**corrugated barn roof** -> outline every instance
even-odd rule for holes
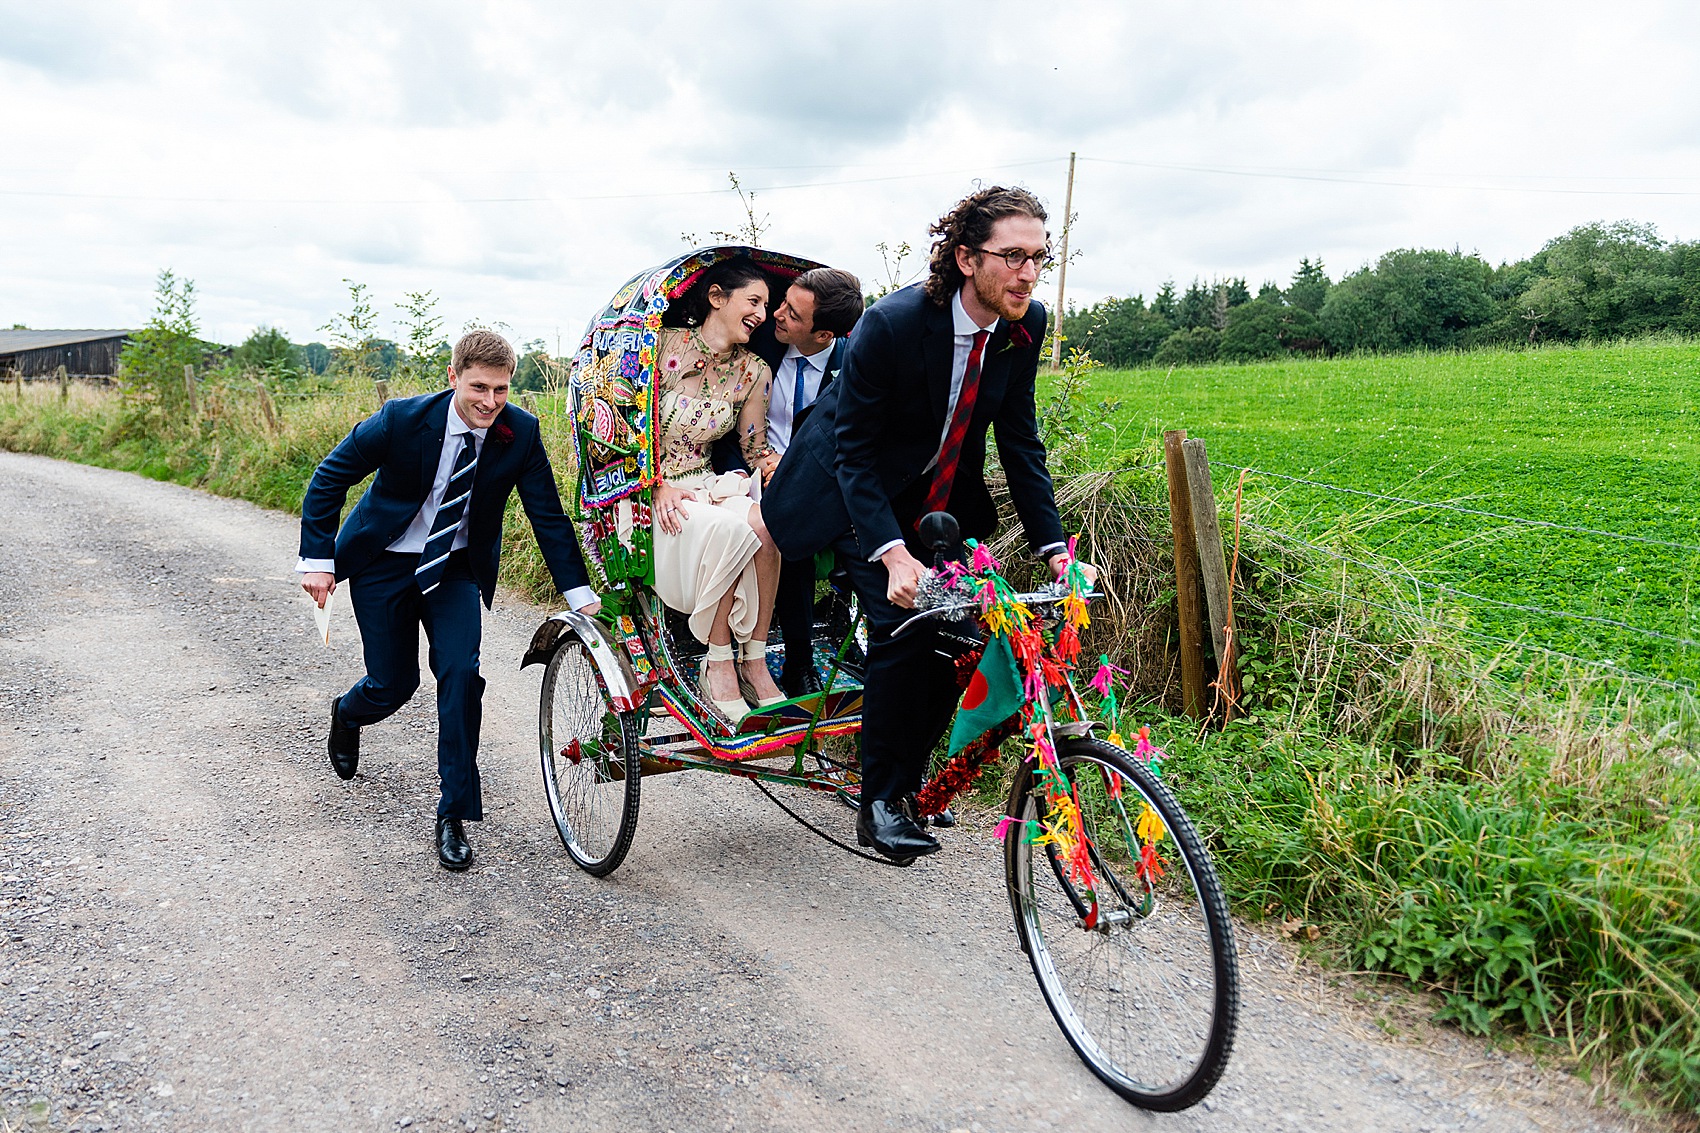
[[[0,330],[0,355],[3,355],[134,335],[135,330],[119,329],[61,329],[57,330]]]

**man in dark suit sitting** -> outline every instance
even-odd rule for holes
[[[422,625],[430,642],[430,664],[437,683],[441,792],[434,839],[440,863],[449,870],[467,869],[473,859],[462,822],[482,819],[481,788],[476,762],[484,682],[479,672],[480,610],[493,602],[506,501],[517,488],[551,575],[574,609],[598,610],[570,519],[565,516],[536,417],[506,402],[517,358],[511,346],[495,331],[479,330],[464,335],[453,349],[446,391],[390,401],[358,426],[317,467],[303,499],[299,570],[303,587],[321,607],[341,579],[352,581],[352,606],[361,632],[367,674],[333,704],[328,744],[331,767],[345,781],[357,772],[360,729],[388,717],[408,701],[419,685],[418,634]],[[374,472],[376,477],[339,531],[337,524],[348,490]]]
[[[964,536],[985,539],[996,526],[996,510],[984,480],[986,430],[992,428],[1017,513],[1034,549],[1058,571],[1066,564],[1066,546],[1037,425],[1034,384],[1047,315],[1031,294],[1049,254],[1045,209],[1025,190],[992,187],[963,199],[934,226],[928,280],[882,298],[860,320],[840,380],[820,399],[774,475],[762,502],[764,518],[785,558],[800,558],[832,545],[848,570],[871,626],[861,737],[863,773],[858,839],[897,861],[936,852],[940,845],[908,815],[904,799],[918,789],[929,756],[953,714],[957,697],[954,667],[930,621],[893,638],[913,601],[930,553],[920,545],[916,528],[920,516],[939,509],[956,515]]]

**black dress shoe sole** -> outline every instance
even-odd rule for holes
[[[936,828],[947,829],[956,827],[956,819],[948,809],[936,815],[928,816],[928,823]]]
[[[858,844],[863,847],[872,848],[887,860],[900,867],[907,867],[912,865],[916,859],[915,857],[898,857],[875,845],[872,839],[866,835],[858,832]]]
[[[913,852],[903,851],[895,851],[879,844],[858,824],[857,833],[858,845],[865,847],[872,848],[881,855],[897,864],[906,866],[912,864],[917,858],[939,852],[944,847],[935,842],[925,848],[919,849]]]
[[[439,864],[446,870],[453,872],[462,872],[468,869],[473,863],[470,857],[465,861],[457,863],[452,862],[439,853]]]

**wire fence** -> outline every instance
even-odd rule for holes
[[[1634,681],[1692,693],[1700,687],[1695,681],[1662,677],[1604,658],[1583,656],[1521,637],[1507,637],[1432,616],[1429,612],[1440,598],[1449,598],[1468,608],[1520,613],[1625,635],[1682,656],[1700,647],[1700,640],[1604,615],[1498,598],[1426,577],[1394,560],[1377,561],[1256,521],[1242,520],[1243,528],[1279,544],[1348,564],[1391,585],[1396,592],[1410,596],[1410,606],[1395,606],[1340,587],[1325,586],[1312,577],[1294,574],[1266,563],[1266,568],[1283,581],[1414,621],[1457,632],[1499,648],[1539,654]],[[1646,545],[1700,556],[1700,545],[1496,512],[1447,501],[1431,501],[1343,486],[1261,468],[1213,460],[1211,466],[1407,507],[1457,513],[1519,527],[1580,535],[1596,540]]]

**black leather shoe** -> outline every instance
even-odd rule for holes
[[[916,858],[938,852],[942,847],[897,804],[884,800],[873,800],[864,804],[858,813],[857,826],[858,843],[863,846],[870,846],[887,858],[906,864]]]
[[[797,674],[782,672],[781,685],[787,696],[793,698],[816,694],[824,691],[818,672],[811,666]]]
[[[446,869],[453,871],[463,871],[472,864],[473,854],[464,832],[463,821],[458,818],[447,818],[439,816],[436,822],[435,840],[440,864]]]
[[[360,733],[358,727],[346,725],[341,720],[337,701],[333,701],[331,721],[328,738],[328,749],[331,766],[340,779],[349,780],[356,774],[359,756]]]
[[[936,814],[929,817],[930,825],[940,828],[952,828],[957,824],[953,813],[948,807]]]

